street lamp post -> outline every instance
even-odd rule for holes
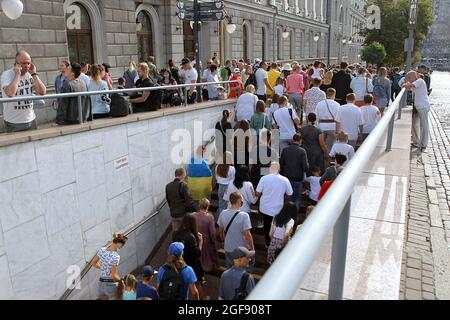
[[[327,14],[326,18],[328,26],[328,38],[327,57],[327,63],[329,67],[331,63],[331,61],[330,63],[331,55],[331,17],[332,5],[331,0],[327,0]]]
[[[417,10],[418,12],[417,0],[411,0],[410,8],[409,21],[408,25],[409,33],[407,49],[407,68],[406,72],[412,70],[412,55],[414,47],[414,32],[416,28],[417,20]]]
[[[276,60],[276,24],[276,17],[278,14],[278,8],[276,5],[272,5],[272,8],[276,10],[275,11],[273,15],[273,56],[273,60],[271,61],[275,62]]]
[[[198,0],[194,0],[194,29],[193,27],[194,35],[194,46],[196,65],[195,63],[195,68],[197,72],[198,78],[197,77],[197,82],[201,82],[200,71],[201,73],[200,66],[199,44],[199,9]],[[200,91],[197,95],[197,101],[200,102],[202,101],[202,97],[201,90]]]

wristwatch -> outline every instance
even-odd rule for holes
[[[34,73],[30,75],[33,77],[35,76],[38,75],[38,73]]]

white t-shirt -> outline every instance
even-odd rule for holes
[[[279,109],[279,105],[276,103],[272,103],[269,108],[266,108],[266,114],[267,114],[269,119],[272,124],[273,121],[273,113],[277,110]]]
[[[218,184],[227,185],[234,181],[235,173],[236,171],[234,167],[232,166],[230,166],[228,170],[227,177],[225,178],[221,177],[217,174],[217,170],[218,166],[216,166],[215,172],[216,180]]]
[[[36,117],[33,107],[33,101],[19,101],[17,102],[3,103],[3,112],[4,120],[10,123],[17,124],[28,123],[33,121]],[[26,75],[20,76],[19,81],[18,88],[16,93],[16,97],[25,96],[29,96],[33,95],[33,87],[34,81],[31,75],[27,71]],[[11,69],[4,72],[1,76],[1,87],[2,97],[6,98],[8,97],[4,91],[4,87],[10,85],[14,79],[15,75],[15,71]]]
[[[346,143],[337,141],[339,142],[334,143],[331,150],[329,154],[331,158],[332,157],[335,157],[337,153],[338,154],[342,154],[346,156],[347,160],[344,164],[344,165],[348,163],[355,153],[354,148],[350,145]]]
[[[291,185],[288,179],[282,175],[276,174],[268,174],[270,175],[263,176],[258,184],[256,191],[262,194],[260,201],[260,211],[265,214],[273,217],[279,213],[283,207],[284,203],[284,195],[292,196],[293,192]]]
[[[369,93],[373,92],[373,87],[372,80],[370,79],[366,79],[366,78],[362,76],[358,76],[358,77],[352,79],[350,86],[350,87],[353,91],[357,100],[363,100],[365,95]]]
[[[185,84],[191,84],[192,80],[193,81],[197,82],[198,78],[198,74],[196,70],[197,69],[192,68],[191,69],[185,70],[184,74],[185,80]],[[196,89],[193,90],[196,91]]]
[[[257,86],[256,94],[259,95],[264,95],[266,91],[266,86],[264,80],[264,79],[268,79],[268,72],[261,68],[259,68],[256,72],[255,74]]]
[[[229,184],[227,190],[224,195],[223,199],[229,203],[229,207],[230,207],[229,198],[230,200],[230,195],[235,192],[238,192],[242,194],[244,200],[240,210],[244,212],[250,213],[251,209],[251,204],[255,204],[257,202],[258,198],[259,197],[256,197],[252,183],[248,181],[243,182],[243,186],[239,189],[232,183]]]
[[[254,113],[255,113],[256,105],[258,101],[258,97],[252,93],[246,92],[239,97],[236,103],[235,111],[236,113],[236,117],[237,121],[240,121],[245,120],[250,121]]]
[[[274,89],[275,93],[279,95],[283,95],[285,93],[285,89],[283,85],[276,85]]]
[[[319,128],[323,131],[335,131],[336,129],[336,124],[334,123],[320,123],[319,119],[320,120],[331,120],[336,119],[337,112],[340,106],[337,102],[333,100],[328,99],[323,101],[322,101],[317,104],[316,109],[317,123],[319,123]]]
[[[426,82],[422,79],[418,79],[412,83],[416,86],[412,88],[412,89],[414,93],[414,104],[417,110],[418,109],[429,109],[430,107],[428,96],[428,90],[426,84]]]
[[[211,75],[211,70],[208,68],[204,70],[202,74],[202,78],[206,80],[208,79],[209,75]]]
[[[297,113],[291,109],[283,107],[275,111],[272,116],[273,120],[272,123],[278,125],[280,132],[280,140],[292,140],[294,135],[296,134],[296,129],[293,121],[298,118]],[[292,116],[289,112],[291,110]]]
[[[310,183],[310,187],[311,191],[310,190],[309,198],[315,201],[318,201],[318,197],[320,192],[321,187],[320,182],[321,177],[319,176],[309,176],[311,177],[306,177],[305,181]]]
[[[361,107],[361,111],[363,120],[363,133],[369,133],[373,130],[380,119],[381,118],[381,114],[379,110],[376,106],[372,105],[366,105]]]
[[[312,78],[315,79],[322,79],[322,77],[321,73],[322,69],[320,68],[313,68],[313,73]]]
[[[272,224],[274,228],[274,230],[273,237],[277,239],[283,240],[287,229],[291,229],[291,232],[295,222],[293,219],[290,219],[288,223],[285,226],[281,227],[277,227],[273,222]]]
[[[340,123],[341,125],[340,131],[348,133],[349,139],[353,141],[357,140],[359,131],[359,126],[363,124],[362,114],[360,108],[359,108],[353,104],[348,104],[341,106],[338,110],[336,117],[336,121]]]

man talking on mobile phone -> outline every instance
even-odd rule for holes
[[[1,78],[1,90],[3,98],[10,97],[31,96],[35,93],[42,95],[46,95],[46,87],[40,79],[36,70],[36,66],[32,63],[30,55],[26,51],[22,50],[16,54],[14,67],[2,73]],[[17,102],[3,103],[3,113],[6,132],[14,132],[37,129],[36,120],[36,116],[33,107],[33,101],[25,99]]]

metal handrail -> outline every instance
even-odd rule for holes
[[[68,93],[52,94],[40,96],[40,95],[27,96],[0,98],[0,103],[4,103],[21,101],[25,100],[29,101],[38,100],[57,99],[62,98],[71,98],[76,97],[98,95],[118,93],[126,93],[141,92],[176,89],[180,88],[199,87],[197,86],[215,85],[233,83],[239,82],[234,80],[232,81],[206,82],[201,82],[193,84],[186,84],[163,86],[146,87],[138,88],[116,89],[111,90],[89,91]]]
[[[92,267],[92,262],[96,255],[96,254],[88,261],[86,261],[86,265],[84,266],[82,271],[80,272],[80,276],[77,280],[77,282],[72,285],[72,288],[68,288],[62,295],[59,300],[66,300],[72,293],[75,289],[77,284],[81,282],[81,281],[86,275]],[[149,221],[161,213],[162,210],[168,203],[166,198],[159,206],[155,211],[155,212],[138,223],[125,232],[124,235],[128,237],[132,233]],[[215,136],[211,136],[211,137],[205,144],[205,148],[211,144],[215,141]],[[112,243],[111,241],[106,244],[107,247]]]
[[[394,124],[394,116],[396,111],[406,105],[406,92],[404,88],[387,110],[382,118],[339,176],[334,182],[308,218],[304,223],[301,228],[289,242],[249,296],[248,300],[285,300],[292,299],[299,288],[306,274],[320,251],[321,247],[330,231],[334,226],[329,289],[329,299],[338,300],[342,299],[344,282],[347,244],[348,236],[348,227],[350,216],[351,195],[358,179],[374,153],[381,138],[388,130],[386,152],[391,149]]]

